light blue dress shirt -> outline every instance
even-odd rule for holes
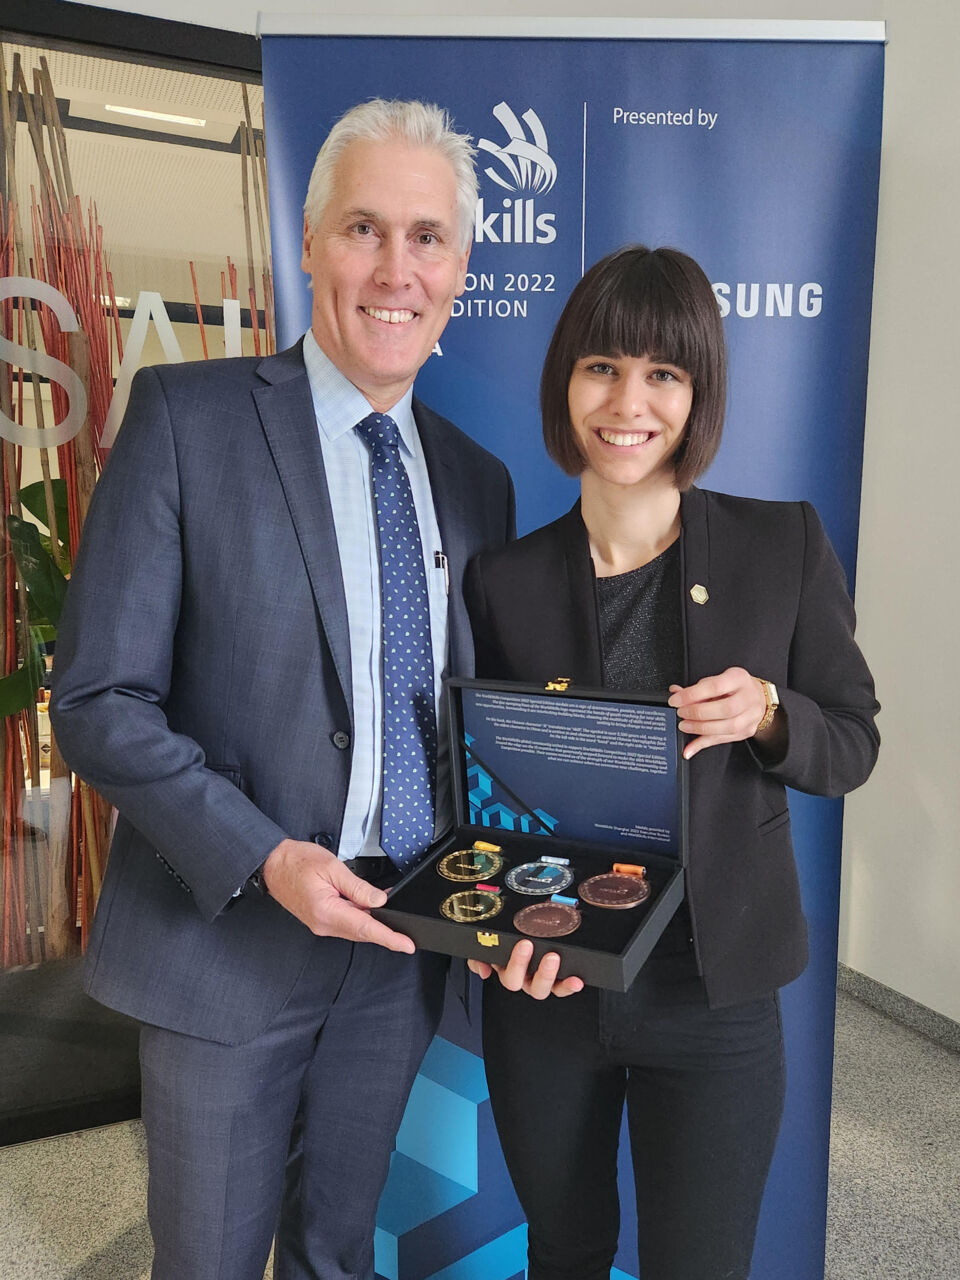
[[[314,406],[336,534],[347,609],[352,676],[353,738],[352,765],[338,855],[342,859],[381,854],[380,832],[383,738],[380,571],[370,452],[353,428],[373,410],[364,395],[331,363],[308,330],[304,338],[303,353]],[[399,428],[401,456],[409,477],[419,525],[428,588],[439,735],[436,828],[438,835],[449,823],[449,745],[441,712],[442,677],[446,666],[448,630],[447,578],[445,568],[436,565],[436,553],[442,549],[426,464],[413,413],[411,388],[388,412]]]

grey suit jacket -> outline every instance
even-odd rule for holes
[[[337,845],[351,766],[350,661],[345,597],[311,394],[299,346],[273,357],[157,367],[137,373],[123,427],[91,505],[58,636],[52,718],[63,754],[71,766],[120,811],[86,964],[86,988],[98,1000],[147,1022],[232,1044],[254,1037],[281,1007],[316,940],[305,927],[272,900],[232,896],[285,836]],[[472,671],[473,654],[460,583],[470,555],[513,536],[513,489],[504,465],[416,400],[414,406],[450,574],[449,663],[456,672]]]

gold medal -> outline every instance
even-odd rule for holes
[[[437,864],[437,872],[448,880],[464,882],[477,882],[495,876],[500,870],[503,864],[502,856],[488,847],[483,849],[476,846],[468,849],[458,850],[446,854]]]
[[[499,894],[488,890],[482,891],[473,889],[455,893],[441,903],[440,910],[445,917],[459,923],[471,924],[491,918],[500,912],[502,904]]]

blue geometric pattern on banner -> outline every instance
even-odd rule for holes
[[[393,1241],[393,1249],[403,1237],[427,1221],[438,1216],[476,1194],[476,1189],[452,1180],[396,1150],[392,1155],[388,1182],[378,1210],[378,1230]],[[386,1274],[377,1257],[378,1268]],[[476,1162],[474,1162],[474,1178],[476,1175]]]
[[[438,1035],[429,1049],[411,1094],[379,1210],[375,1244],[376,1273],[380,1280],[429,1280],[437,1268],[472,1267],[463,1275],[522,1280],[525,1263],[525,1225],[505,1171],[491,1114],[482,1060],[472,1049],[478,1038],[477,1027],[467,1022],[459,1002],[451,1002]]]
[[[453,1043],[441,1036],[437,1036],[431,1043],[420,1069],[420,1075],[458,1093],[477,1104],[486,1101],[489,1096],[483,1062],[473,1053]]]
[[[396,1151],[425,1166],[436,1174],[450,1179],[472,1193],[477,1192],[477,1132],[476,1103],[420,1074],[416,1079],[396,1141]],[[431,1214],[426,1214],[418,1220],[423,1221]]]
[[[452,1265],[434,1273],[428,1280],[513,1280],[518,1274],[522,1277],[525,1273],[526,1264],[527,1230],[524,1224],[488,1243]]]
[[[636,1250],[637,1232],[637,1218],[635,1182],[632,1165],[628,1119],[624,1113],[621,1125],[618,1154],[618,1182],[621,1205],[620,1244],[614,1262],[627,1271],[614,1269],[610,1277],[628,1275],[633,1279],[635,1272],[628,1269],[637,1266]]]
[[[376,1280],[399,1280],[399,1254],[397,1238],[377,1226],[374,1235],[375,1266]]]
[[[430,1047],[410,1095],[378,1213],[375,1253],[377,1272],[388,1280],[398,1280],[402,1241],[412,1231],[475,1195],[479,1188],[478,1107],[488,1096],[482,1062],[476,1055],[438,1036]]]

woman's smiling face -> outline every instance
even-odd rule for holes
[[[624,486],[666,481],[673,485],[673,457],[682,440],[693,402],[693,382],[689,374],[677,366],[648,356],[590,355],[577,360],[568,386],[568,408],[573,431],[587,468],[602,482]]]

